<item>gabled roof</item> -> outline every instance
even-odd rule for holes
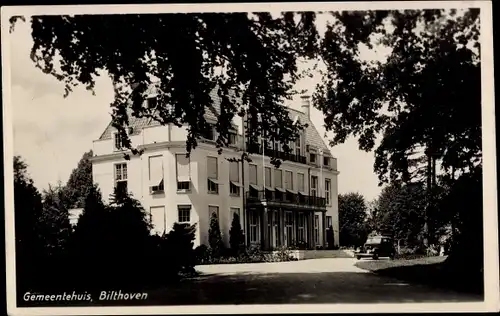
[[[291,108],[288,108],[290,116],[292,120],[298,119],[303,124],[307,124],[308,126],[305,131],[306,137],[306,143],[318,149],[322,149],[325,154],[331,155],[330,151],[311,120],[305,113]],[[128,107],[129,123],[129,127],[132,127],[132,131],[131,135],[135,135],[140,134],[141,130],[146,127],[158,126],[161,124],[150,118],[137,118],[132,115],[132,110]],[[210,95],[213,101],[213,106],[207,108],[205,112],[205,119],[212,121],[216,121],[220,110],[221,98],[218,96],[216,87],[211,91]],[[109,124],[99,139],[100,140],[110,139],[114,129],[111,124]],[[152,96],[157,94],[158,89],[157,85],[153,84],[145,91],[144,96]]]

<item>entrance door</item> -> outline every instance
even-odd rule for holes
[[[272,231],[273,235],[273,248],[279,247],[280,245],[280,236],[279,217],[279,210],[274,210],[273,213],[273,227]]]
[[[266,244],[273,248],[276,246],[274,242],[275,240],[273,236],[274,236],[273,225],[273,217],[274,211],[272,210],[268,210],[267,213],[267,225],[268,235],[268,239],[266,242]]]
[[[285,242],[286,246],[292,246],[294,242],[293,237],[293,216],[292,212],[287,211],[286,213],[285,211]]]

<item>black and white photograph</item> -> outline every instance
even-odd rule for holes
[[[216,313],[381,312],[499,311],[499,277],[492,8],[491,1],[355,1],[345,2],[144,4],[2,7],[2,77],[7,294],[9,315],[95,315]]]

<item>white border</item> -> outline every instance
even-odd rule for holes
[[[2,7],[2,55],[4,150],[4,168],[6,243],[8,308],[9,315],[71,315],[136,314],[140,315],[173,313],[178,314],[201,314],[207,313],[238,314],[250,309],[253,313],[318,312],[342,312],[346,313],[377,312],[413,312],[498,311],[499,292],[497,203],[494,99],[492,6],[490,1],[427,1],[411,2],[397,1],[391,2],[295,3],[201,4],[100,5],[58,6],[20,6]],[[166,306],[106,307],[17,308],[15,297],[14,227],[13,204],[13,130],[12,117],[9,53],[10,55],[9,17],[13,15],[108,14],[124,13],[193,12],[237,12],[260,11],[317,11],[399,9],[462,8],[466,7],[480,8],[481,28],[482,92],[483,161],[484,243],[485,301],[481,303],[365,304],[268,305]]]

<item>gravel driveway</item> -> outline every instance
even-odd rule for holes
[[[160,305],[209,304],[251,304],[338,303],[408,303],[431,302],[458,302],[483,300],[480,296],[466,294],[419,285],[408,284],[394,279],[379,276],[358,268],[354,266],[356,259],[346,258],[336,258],[334,259],[315,259],[291,262],[271,263],[236,264],[210,265],[198,266],[197,270],[203,274],[198,277],[184,281],[174,289],[164,289],[150,292],[150,298]]]

